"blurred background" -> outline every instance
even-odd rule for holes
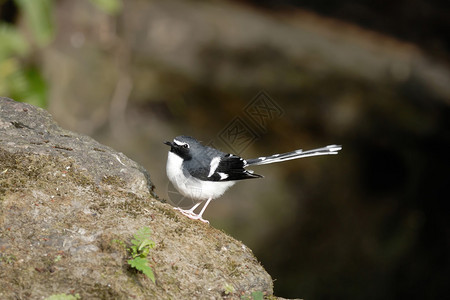
[[[382,1],[331,0],[327,1],[257,1],[39,0],[0,0],[0,94],[48,109],[62,127],[91,136],[142,164],[150,173],[158,195],[174,205],[188,207],[193,203],[177,194],[166,178],[165,165],[168,148],[162,142],[181,134],[191,135],[220,149],[250,158],[302,148],[309,149],[330,144],[340,144],[344,147],[339,155],[310,158],[254,168],[264,179],[241,182],[209,206],[204,216],[215,226],[248,245],[275,280],[275,294],[286,298],[329,299],[437,299],[448,295],[450,239],[449,213],[450,89],[450,12],[447,1],[436,0]]]

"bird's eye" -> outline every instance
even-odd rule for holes
[[[189,146],[188,144],[183,144],[183,146],[182,147],[186,149],[190,147]]]

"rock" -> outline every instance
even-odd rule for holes
[[[200,222],[188,219],[157,199],[150,178],[144,169],[126,156],[87,137],[60,128],[46,111],[27,104],[21,103],[5,98],[0,99],[0,299],[40,299],[59,294],[79,294],[82,299],[197,299],[237,298],[255,292],[262,292],[270,298],[273,292],[272,279],[258,262],[249,248],[220,231]],[[143,274],[135,271],[127,263],[129,255],[125,245],[129,246],[134,233],[144,226],[150,227],[152,233],[151,238],[156,244],[155,248],[150,250],[148,257],[156,279],[155,284]]]

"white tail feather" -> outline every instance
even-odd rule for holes
[[[280,154],[276,154],[271,156],[265,157],[261,157],[254,159],[247,159],[247,165],[259,165],[268,164],[286,161],[296,159],[307,157],[325,155],[331,155],[338,154],[338,151],[343,148],[339,145],[328,145],[328,146],[320,148],[304,151],[300,149],[291,152]]]

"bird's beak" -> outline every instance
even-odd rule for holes
[[[165,141],[164,144],[165,144],[172,147],[173,145],[173,143],[168,141]]]

